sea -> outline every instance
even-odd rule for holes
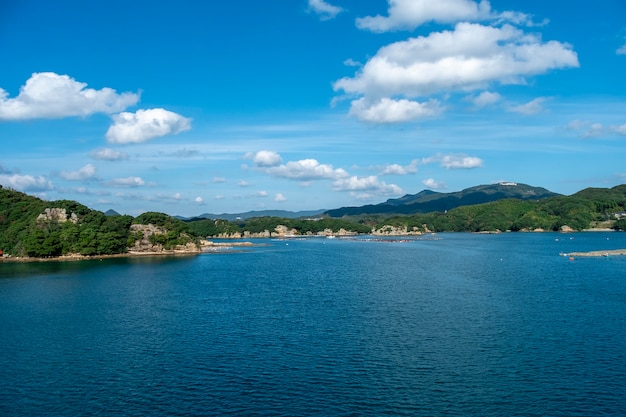
[[[258,245],[187,257],[124,258],[68,262],[0,263],[0,416],[626,416],[626,255],[591,258],[563,256],[571,252],[626,248],[626,233],[586,232],[580,233],[513,233],[491,234],[446,233],[410,238],[379,237],[264,239],[253,240]]]

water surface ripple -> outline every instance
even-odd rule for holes
[[[26,265],[0,264],[0,416],[192,415],[319,416],[452,416],[556,416],[623,415],[626,405],[626,257],[569,259],[559,252],[626,248],[626,234],[611,233],[559,234],[519,234],[492,235],[444,234],[431,238],[389,243],[356,239],[301,239],[278,241],[241,253],[204,255],[190,258],[132,259]]]

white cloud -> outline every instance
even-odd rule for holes
[[[197,196],[194,200],[194,202],[197,204],[201,204],[199,205],[203,204],[203,198],[199,196]]]
[[[427,36],[422,36],[390,44],[380,49],[352,78],[346,77],[334,82],[335,91],[343,90],[346,94],[359,94],[369,98],[390,97],[401,95],[408,97],[418,97],[442,92],[474,90],[498,83],[502,84],[523,83],[526,77],[543,73],[555,69],[579,66],[577,55],[569,45],[555,41],[543,42],[538,34],[527,34],[509,25],[501,27],[492,27],[469,23],[458,23],[453,31],[434,32]]]
[[[175,134],[191,129],[191,119],[186,118],[176,113],[160,108],[139,110],[135,113],[125,112],[112,116],[114,123],[109,128],[106,134],[107,140],[112,143],[137,143],[144,142],[157,137]]]
[[[471,21],[486,20],[492,16],[489,1],[482,1],[478,4],[470,0],[389,0],[388,16],[370,16],[356,19],[357,28],[370,30],[374,32],[382,32],[401,29],[407,29],[411,30],[425,23],[433,21],[439,23],[454,23],[460,21]]]
[[[441,166],[447,169],[471,169],[481,167],[483,166],[483,160],[477,157],[468,156],[461,154],[450,154],[446,155],[442,154],[435,154],[437,155],[422,159],[422,164],[427,164],[435,162],[439,162]]]
[[[0,184],[21,191],[40,192],[53,189],[52,183],[43,176],[22,175],[16,174],[9,175],[5,174],[0,174]]]
[[[405,99],[396,100],[388,98],[384,98],[374,101],[363,98],[352,101],[351,108],[349,114],[364,122],[385,123],[394,123],[407,122],[412,120],[421,119],[434,116],[441,113],[442,109],[438,101],[433,100],[423,103]]]
[[[128,159],[128,154],[121,152],[108,148],[101,149],[92,151],[89,155],[93,158],[99,160],[115,161],[120,160],[124,160]]]
[[[127,92],[119,94],[113,89],[105,88],[98,90],[88,88],[86,83],[76,81],[67,75],[61,75],[51,72],[34,73],[21,88],[18,96],[14,98],[8,98],[8,92],[0,88],[0,120],[21,120],[41,118],[60,118],[74,116],[80,116],[85,117],[95,113],[104,113],[109,114],[121,111],[137,103],[139,99],[138,94]]]
[[[582,134],[583,138],[593,138],[601,136],[605,134],[606,130],[603,124],[599,123],[592,123],[587,131]]]
[[[88,164],[75,171],[62,171],[60,174],[61,177],[67,180],[74,181],[79,181],[91,179],[96,176],[96,168],[92,164]]]
[[[494,104],[502,99],[502,97],[499,93],[495,93],[488,91],[483,91],[478,96],[468,97],[468,100],[472,102],[476,108],[482,108]]]
[[[539,26],[546,24],[547,19],[537,24],[532,21],[532,16],[519,12],[512,11],[496,12],[492,10],[488,0],[477,2],[470,0],[389,0],[388,16],[370,16],[356,19],[356,24],[358,28],[380,33],[388,31],[403,30],[412,30],[419,26],[432,22],[443,24],[451,24],[461,21],[493,21],[496,25],[508,22],[518,25]]]
[[[353,176],[348,178],[338,179],[333,182],[333,189],[337,191],[357,191],[364,192],[362,191],[372,192],[379,194],[399,194],[403,192],[401,188],[394,184],[388,184],[379,180],[376,176],[361,177]]]
[[[616,54],[621,55],[626,55],[626,44],[625,44],[616,50]]]
[[[349,59],[344,60],[343,64],[346,66],[357,67],[359,67],[363,65],[361,62],[356,61],[351,58],[347,58]]]
[[[413,160],[409,165],[403,166],[396,164],[391,164],[386,166],[379,175],[404,175],[415,174],[418,170],[417,166],[418,162],[417,160]]]
[[[246,188],[244,187],[249,187],[250,185],[247,181],[241,180],[240,181],[239,180],[237,184],[239,187]]]
[[[254,163],[258,167],[271,167],[279,165],[282,161],[281,156],[277,153],[273,151],[262,150],[253,154],[246,154]]]
[[[226,183],[226,179],[222,177],[213,177],[212,182],[213,183]]]
[[[268,197],[269,195],[267,191],[257,191],[259,192],[255,193],[255,197]]]
[[[335,6],[323,0],[308,0],[309,11],[319,15],[321,20],[329,20],[334,18],[344,10],[341,7]]]
[[[291,161],[281,165],[268,168],[264,171],[273,176],[295,180],[306,181],[322,179],[335,179],[344,178],[348,176],[347,172],[341,168],[335,169],[331,165],[321,164],[316,159],[303,159],[305,160]]]
[[[626,136],[626,124],[624,124],[622,125],[613,127],[612,130],[620,135]]]
[[[509,111],[518,113],[526,115],[530,115],[539,113],[544,110],[543,105],[546,101],[546,98],[540,97],[523,104],[519,105],[510,107]]]
[[[431,189],[444,189],[448,187],[445,183],[436,181],[432,178],[429,178],[422,181],[422,184]]]
[[[281,193],[277,193],[274,198],[274,201],[277,202],[283,202],[287,200],[287,198]]]
[[[110,181],[110,184],[114,186],[135,187],[137,187],[145,185],[145,184],[144,180],[140,177],[136,177],[130,176],[132,177],[120,178],[114,179]]]

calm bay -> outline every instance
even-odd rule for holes
[[[173,258],[127,258],[72,262],[0,263],[0,416],[54,416],[235,415],[282,416],[441,415],[520,416],[622,415],[626,407],[626,256],[569,259],[559,253],[626,248],[626,233],[566,233],[440,234],[408,239],[362,237],[346,239],[311,238],[255,241],[266,245],[225,253]]]

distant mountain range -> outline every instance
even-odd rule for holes
[[[408,194],[397,199],[391,199],[379,204],[356,207],[345,207],[326,211],[325,214],[331,217],[353,216],[367,214],[410,214],[436,212],[443,212],[457,207],[491,202],[503,199],[513,198],[524,200],[537,200],[560,195],[543,188],[518,183],[502,182],[496,184],[475,186],[458,192],[442,193],[429,190],[424,190],[416,194]]]
[[[293,218],[293,219],[300,218],[316,217],[322,215],[327,210],[319,209],[321,210],[302,211],[292,212],[294,211],[278,210],[272,210],[252,211],[240,213],[227,213],[217,214],[205,213],[191,218],[187,218],[179,216],[173,216],[176,218],[183,220],[212,219],[221,219],[230,221],[241,220],[258,217],[270,217]]]
[[[520,183],[503,182],[495,184],[474,186],[457,192],[443,193],[430,190],[424,190],[416,194],[408,194],[396,199],[390,199],[378,204],[350,207],[343,207],[338,209],[301,211],[271,210],[253,211],[238,213],[225,213],[219,214],[205,213],[191,218],[178,216],[173,217],[183,220],[206,219],[222,219],[230,221],[243,220],[258,217],[305,218],[318,217],[323,215],[336,218],[346,216],[354,216],[368,214],[382,214],[386,215],[437,212],[443,212],[457,207],[485,203],[510,198],[525,200],[537,200],[560,195],[541,187],[536,187]],[[111,210],[106,215],[116,213]]]

